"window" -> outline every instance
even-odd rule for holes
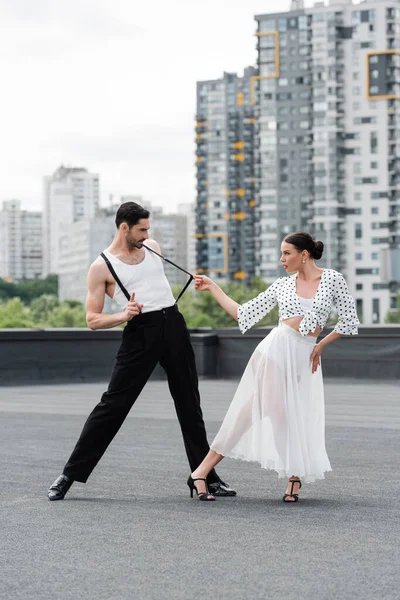
[[[360,102],[353,102],[353,110],[359,110],[361,106]]]
[[[361,283],[357,283],[356,285],[356,289],[357,291],[361,291],[363,288],[363,284]]]
[[[356,269],[356,275],[372,275],[374,270],[375,269],[369,268],[358,268],[360,269]]]
[[[259,32],[272,32],[276,30],[275,20],[267,20],[265,21],[261,21],[259,27]]]
[[[370,150],[371,154],[379,153],[378,152],[378,137],[377,132],[370,132]]]
[[[373,215],[379,214],[379,208],[377,207],[372,207],[371,210],[371,214],[375,214]]]
[[[390,289],[387,283],[373,283],[372,288],[374,290]]]
[[[371,255],[371,260],[379,260],[379,252],[373,252]]]
[[[359,298],[357,298],[356,301],[356,310],[360,321],[362,321],[363,315],[363,300]]]
[[[362,224],[360,223],[356,223],[354,224],[355,234],[355,238],[357,239],[361,239],[362,237]]]
[[[356,253],[355,256],[355,260],[357,261],[361,261],[363,257],[362,253]]]
[[[360,78],[360,74],[357,70],[356,72],[353,72],[352,76],[353,80],[359,80]]]
[[[306,29],[307,27],[307,16],[299,16],[298,21],[298,25],[299,29]]]
[[[366,177],[362,178],[356,178],[354,179],[354,183],[355,185],[368,184],[374,184],[378,183],[378,178],[376,177]]]
[[[359,87],[353,87],[352,90],[353,95],[357,95],[357,96],[361,94],[361,88]]]
[[[282,18],[281,17],[278,21],[278,27],[279,31],[286,31],[287,27],[287,23],[286,19]]]
[[[372,319],[373,323],[378,323],[380,320],[380,300],[375,298],[373,299],[372,300]]]
[[[361,192],[358,192],[354,193],[354,200],[357,201],[361,201],[362,197],[362,196]]]
[[[372,163],[371,161],[370,168],[373,169],[377,169],[378,167],[378,163],[374,161]]]

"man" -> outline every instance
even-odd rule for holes
[[[161,259],[142,245],[148,238],[150,212],[133,202],[126,202],[119,207],[116,217],[117,232],[111,246],[101,254],[90,267],[88,275],[88,293],[86,307],[87,324],[92,330],[111,328],[126,322],[121,345],[119,349],[108,389],[87,419],[77,443],[62,473],[48,490],[48,499],[54,501],[63,499],[74,481],[85,482],[119,429],[158,362],[162,365],[167,374],[169,387],[174,402],[191,471],[199,465],[209,450],[201,408],[194,354],[185,322],[176,305],[168,282],[165,276]],[[213,470],[207,480],[211,494],[219,496],[233,496],[237,493],[229,488]],[[103,314],[105,293],[121,305],[122,311],[115,314]],[[156,242],[149,239],[148,246],[157,252],[161,252]],[[205,482],[198,482],[199,494],[205,491]]]

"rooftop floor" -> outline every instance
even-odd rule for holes
[[[106,386],[91,384],[0,388],[1,447],[0,460],[1,483],[0,590],[1,599],[58,600],[83,598],[165,600],[198,597],[237,600],[253,599],[398,599],[400,579],[398,564],[400,465],[400,396],[398,383],[348,381],[326,380],[327,447],[333,470],[324,481],[302,487],[300,503],[287,506],[281,500],[286,484],[273,473],[261,470],[257,464],[225,459],[217,472],[237,490],[239,496],[205,504],[190,499],[186,481],[189,471],[180,433],[166,381],[149,382],[124,425],[86,485],[75,483],[63,502],[48,503],[46,492],[68,458],[86,417]],[[210,441],[215,434],[237,385],[235,381],[200,381],[203,411]]]

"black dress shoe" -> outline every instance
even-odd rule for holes
[[[230,486],[221,480],[220,481],[211,483],[208,486],[210,494],[214,496],[219,497],[236,496],[236,491],[229,487]]]
[[[72,485],[74,481],[73,479],[63,474],[61,474],[55,481],[51,486],[48,491],[48,497],[50,501],[62,500]]]

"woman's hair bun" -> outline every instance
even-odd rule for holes
[[[323,242],[319,241],[315,241],[314,249],[313,254],[314,259],[318,260],[319,259],[322,257],[324,246]]]

